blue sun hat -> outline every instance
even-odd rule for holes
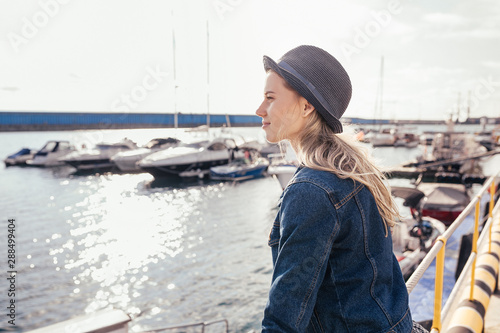
[[[272,70],[282,77],[302,96],[310,103],[311,103],[335,133],[341,133],[343,130],[340,120],[350,101],[352,93],[352,87],[350,79],[346,71],[337,59],[323,49],[309,45],[301,45],[285,53],[277,62],[265,55],[263,59],[266,72]]]

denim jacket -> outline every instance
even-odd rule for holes
[[[371,192],[363,185],[351,179],[341,179],[331,173],[301,166],[281,195],[278,213],[269,237],[274,268],[268,302],[265,309],[261,332],[369,332],[374,333],[397,332],[409,333],[412,329],[412,320],[408,304],[408,296],[405,284],[398,262],[393,253],[391,235],[382,220]]]

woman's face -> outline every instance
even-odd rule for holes
[[[262,118],[262,127],[266,134],[267,141],[275,143],[286,139],[292,141],[296,138],[301,129],[305,126],[307,115],[311,112],[306,112],[312,107],[307,101],[294,90],[288,87],[284,79],[274,72],[270,71],[267,75],[264,92],[264,100],[255,113]]]

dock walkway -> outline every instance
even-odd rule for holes
[[[434,275],[434,305],[432,311],[433,317],[430,329],[431,333],[437,333],[441,332],[456,333],[468,332],[475,333],[500,333],[500,293],[498,290],[499,278],[500,236],[500,203],[499,196],[500,170],[495,175],[489,178],[468,205],[448,228],[437,240],[406,283],[407,289],[410,294],[433,262],[436,266],[429,271]],[[446,249],[446,243],[462,224],[467,217],[473,213],[474,225],[472,237],[471,252],[460,275],[456,280],[443,305],[443,297]],[[484,214],[486,208],[488,208],[488,214]]]

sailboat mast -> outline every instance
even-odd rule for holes
[[[209,129],[210,125],[210,119],[209,96],[210,90],[209,92],[210,83],[210,79],[209,60],[210,60],[209,55],[209,26],[208,19],[206,23],[206,27],[207,37],[206,35],[207,43],[207,126]]]
[[[379,78],[379,83],[377,87],[376,97],[374,107],[374,116],[373,123],[375,124],[379,123],[381,127],[382,108],[383,102],[383,81],[384,63],[384,59],[382,55],[381,62]]]
[[[173,68],[174,90],[174,128],[178,128],[178,122],[177,101],[177,91],[178,85],[177,87],[176,72],[176,53],[175,32],[175,28],[173,27],[174,21],[173,17],[174,19],[173,11],[171,12],[172,16],[172,42],[173,64]]]
[[[383,55],[381,59],[380,78],[380,102],[379,100],[380,106],[380,116],[382,119],[383,111],[383,84],[384,66],[384,59]]]
[[[469,89],[468,94],[467,110],[467,122],[470,118],[470,108],[471,92]]]

